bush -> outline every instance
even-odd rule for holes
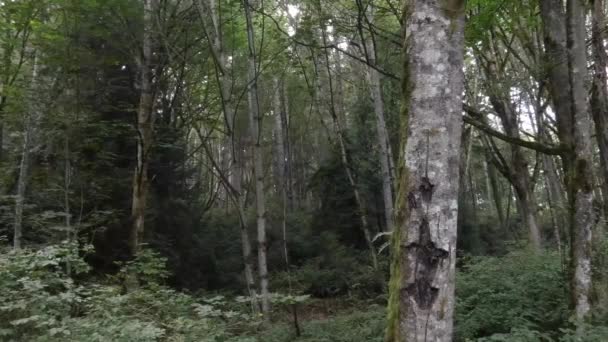
[[[143,281],[139,286],[127,292],[118,284],[77,284],[71,279],[88,271],[88,267],[75,251],[75,246],[60,245],[47,247],[38,251],[23,250],[0,255],[0,332],[0,340],[13,341],[130,341],[216,341],[230,339],[229,326],[233,320],[239,324],[248,316],[228,309],[228,305],[219,297],[208,299],[198,299],[160,285],[157,281],[165,278],[164,261],[150,251],[141,252],[141,257],[124,265],[123,271],[135,272]],[[69,261],[71,275],[67,274]],[[120,274],[114,279],[123,279]]]
[[[527,252],[514,252],[502,257],[481,257],[471,259],[457,275],[456,294],[457,298],[455,322],[457,339],[461,341],[502,333],[507,334],[513,331],[523,330],[544,333],[554,332],[565,325],[569,316],[568,305],[567,282],[561,269],[560,256],[556,253],[535,254]]]
[[[385,293],[388,273],[388,264],[386,258],[379,256],[380,265],[378,270],[374,270],[371,266],[369,251],[353,251],[340,244],[332,234],[324,233],[318,239],[320,250],[325,251],[321,255],[311,258],[300,267],[292,271],[290,276],[283,272],[275,274],[272,282],[274,287],[280,289],[288,289],[291,281],[291,287],[298,292],[306,293],[318,298],[323,298],[343,296],[354,296],[368,299],[377,297]]]

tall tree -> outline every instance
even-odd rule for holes
[[[386,231],[392,231],[394,226],[393,217],[393,181],[394,167],[393,158],[386,121],[384,101],[382,90],[381,75],[377,69],[376,42],[373,32],[375,9],[371,1],[367,6],[367,10],[364,9],[361,1],[357,1],[359,8],[359,20],[365,21],[369,33],[366,37],[362,37],[365,56],[367,63],[367,74],[369,82],[370,94],[373,101],[376,124],[377,143],[380,154],[380,159],[382,186]]]
[[[22,148],[17,185],[17,190],[15,204],[14,234],[13,239],[13,249],[21,249],[22,245],[23,223],[23,214],[26,191],[29,181],[30,157],[37,126],[40,119],[40,108],[38,102],[32,98],[27,99],[28,105],[29,103],[25,117]],[[37,90],[39,78],[39,64],[37,55],[35,55],[32,71],[30,94],[33,95]]]
[[[233,93],[233,77],[229,63],[229,57],[226,52],[224,32],[222,25],[222,17],[219,4],[216,0],[197,0],[196,5],[202,21],[209,48],[212,52],[222,111],[226,127],[226,136],[223,144],[224,160],[228,161],[229,167],[226,171],[227,176],[222,178],[224,187],[234,203],[239,217],[241,244],[244,266],[244,275],[248,292],[252,299],[256,297],[256,288],[255,284],[251,242],[247,228],[246,205],[246,193],[242,186],[243,168],[242,148],[236,130],[236,113]]]
[[[154,118],[154,100],[152,62],[153,55],[152,50],[153,9],[154,11],[153,0],[143,0],[143,23],[142,52],[138,61],[140,85],[140,95],[136,118],[137,142],[137,159],[133,177],[132,200],[131,214],[132,218],[132,224],[130,231],[128,243],[131,255],[136,255],[143,239],[146,209],[146,205],[149,187],[148,170],[153,138]]]
[[[456,244],[458,205],[458,183],[462,120],[462,96],[464,89],[463,63],[464,57],[464,1],[414,0],[407,2],[404,11],[405,21],[405,53],[402,126],[401,135],[403,147],[399,170],[400,187],[396,205],[398,224],[393,235],[393,261],[390,284],[388,341],[452,341],[455,279]]]
[[[567,39],[570,88],[572,100],[571,105],[573,116],[573,134],[575,162],[571,171],[574,175],[569,184],[571,199],[574,205],[571,226],[571,259],[573,275],[572,293],[575,309],[575,315],[580,324],[589,314],[592,276],[591,263],[591,243],[593,227],[595,223],[592,165],[591,123],[589,117],[585,80],[587,75],[586,40],[585,22],[586,17],[585,3],[581,0],[567,0]]]
[[[545,57],[547,61],[547,75],[551,97],[556,116],[558,138],[565,149],[561,156],[566,188],[568,205],[568,224],[570,236],[570,247],[571,301],[574,308],[576,318],[579,323],[588,315],[590,308],[591,270],[591,241],[594,219],[592,176],[592,159],[590,129],[591,131],[585,88],[586,68],[585,29],[585,17],[584,4],[578,0],[568,0],[565,12],[561,0],[541,0],[540,5],[540,12],[543,25],[545,49]]]
[[[261,145],[262,141],[262,130],[258,90],[258,73],[256,51],[255,33],[251,11],[253,3],[249,0],[244,0],[248,47],[248,80],[247,91],[249,120],[250,138],[252,145],[253,173],[255,188],[256,220],[257,230],[258,272],[260,285],[261,303],[262,311],[265,315],[269,312],[270,306],[268,283],[267,248],[266,233],[266,204],[264,184],[264,177],[263,158]]]
[[[606,40],[606,25],[605,4],[604,0],[593,0],[592,17],[592,30],[593,72],[593,80],[591,94],[591,112],[594,120],[597,143],[598,143],[601,168],[601,178],[604,209],[604,218],[608,217],[608,74],[608,55],[605,44]]]

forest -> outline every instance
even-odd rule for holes
[[[608,0],[0,0],[0,342],[106,341],[310,342],[535,341],[608,342]]]

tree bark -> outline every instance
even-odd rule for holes
[[[586,53],[585,14],[585,5],[582,0],[567,0],[567,19],[569,77],[571,89],[573,120],[573,129],[575,161],[573,171],[574,175],[569,185],[574,203],[574,214],[571,228],[572,232],[571,260],[573,273],[572,293],[577,321],[581,323],[586,319],[590,311],[590,297],[592,277],[591,262],[591,251],[592,231],[595,219],[593,204],[592,146],[591,141],[591,124],[588,111],[585,84],[587,66]]]
[[[595,125],[596,139],[598,143],[601,169],[601,186],[603,198],[603,210],[604,218],[608,218],[608,77],[607,73],[608,63],[608,55],[604,44],[606,37],[605,31],[606,19],[604,11],[604,0],[593,0],[592,19],[592,39],[593,61],[593,68],[594,72],[591,95],[591,111]]]
[[[464,46],[464,1],[428,0],[412,0],[406,4],[406,54],[403,108],[405,112],[402,117],[406,124],[401,133],[405,144],[401,154],[405,157],[400,164],[400,190],[397,198],[398,224],[394,233],[397,263],[393,265],[390,291],[388,341],[432,341],[445,342],[452,341],[453,324],[457,223],[458,207],[459,167],[462,121],[461,105],[464,88],[463,62]]]
[[[255,45],[255,38],[251,10],[252,5],[250,0],[244,0],[245,15],[246,19],[248,47],[249,52],[248,57],[248,104],[250,136],[252,145],[253,175],[255,179],[255,192],[257,235],[258,265],[258,272],[259,276],[262,313],[268,314],[270,307],[268,284],[267,255],[266,226],[266,213],[265,200],[264,177],[261,142],[261,117],[259,111],[259,101],[257,89],[257,71]]]
[[[394,171],[392,168],[392,159],[393,159],[385,117],[384,103],[382,95],[381,79],[380,74],[375,68],[368,66],[367,73],[369,82],[370,94],[373,101],[376,123],[377,143],[379,148],[384,209],[386,229],[388,231],[392,231],[394,227],[393,192],[393,179]],[[369,65],[376,66],[376,55],[375,42],[370,28],[370,33],[365,42],[365,48]],[[366,21],[370,27],[373,25],[374,17],[374,7],[369,3]]]
[[[148,193],[148,174],[149,156],[152,145],[154,121],[154,115],[153,111],[154,97],[152,86],[152,69],[151,65],[152,59],[152,13],[153,9],[152,0],[144,0],[144,26],[142,42],[142,55],[139,62],[140,83],[140,95],[139,104],[137,112],[137,160],[133,178],[132,201],[132,206],[131,210],[132,222],[128,243],[131,255],[135,256],[138,253],[144,233],[146,205]]]

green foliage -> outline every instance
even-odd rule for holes
[[[292,328],[288,326],[278,326],[265,332],[261,333],[257,341],[264,342],[285,342],[290,341],[313,342],[378,342],[383,341],[384,321],[384,307],[372,306],[362,310],[337,316],[337,317],[325,320],[316,320],[305,323],[302,328],[302,336],[298,337],[295,336]]]
[[[542,332],[555,331],[567,322],[568,312],[567,307],[568,300],[566,284],[561,267],[560,256],[554,253],[535,254],[521,251],[511,253],[503,257],[480,257],[469,260],[457,276],[456,335],[459,340],[464,340],[487,336],[498,333],[509,333],[514,329],[535,330]]]
[[[374,298],[384,294],[388,264],[386,258],[379,257],[380,265],[379,270],[374,270],[369,264],[369,251],[353,251],[338,242],[334,235],[330,233],[324,233],[315,238],[311,237],[309,241],[318,254],[310,256],[303,265],[288,274],[284,272],[277,273],[273,281],[276,287],[283,289],[289,288],[290,284],[297,291],[309,294],[316,297],[356,296],[363,298]]]
[[[67,276],[68,262],[73,273],[77,275],[88,271],[88,265],[74,253],[74,246],[65,244],[57,246],[50,246],[37,251],[10,252],[0,255],[0,300],[0,335],[7,339],[28,340],[28,336],[36,336],[60,325],[57,317],[65,317],[79,310],[82,303],[80,294],[83,289]]]
[[[139,282],[145,284],[158,284],[163,282],[168,278],[169,274],[166,268],[167,259],[163,257],[158,253],[152,249],[148,248],[144,248],[138,253],[137,258],[129,261],[119,263],[121,266],[118,277],[121,281],[125,281],[130,276],[134,275]]]
[[[68,262],[73,276],[82,277],[90,268],[74,251],[74,245],[48,246],[38,251],[28,251],[12,252],[0,255],[0,303],[0,340],[15,341],[214,341],[226,340],[230,336],[226,324],[227,319],[241,319],[249,317],[227,309],[228,302],[219,297],[198,300],[193,297],[159,285],[156,281],[162,279],[167,273],[162,267],[164,261],[152,252],[142,252],[141,258],[127,264],[123,270],[129,269],[147,281],[149,286],[143,286],[125,293],[121,287],[111,283],[105,284],[76,283],[67,273]]]

